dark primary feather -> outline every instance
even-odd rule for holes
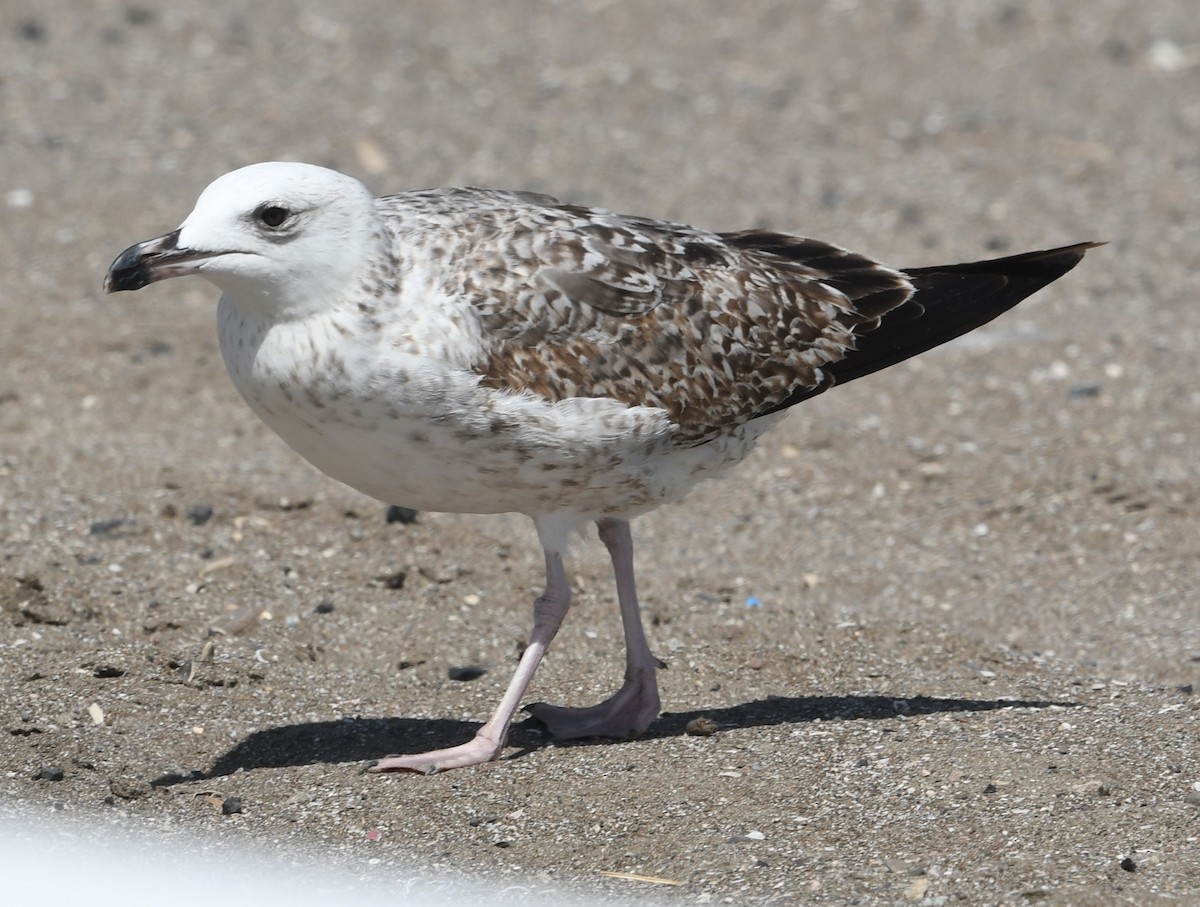
[[[903,270],[915,289],[908,301],[885,314],[877,325],[857,336],[854,350],[824,368],[832,380],[830,384],[813,390],[800,389],[778,408],[794,405],[836,384],[841,384],[873,373],[956,338],[987,323],[1074,268],[1089,249],[1102,244],[1089,242],[1048,250],[1024,253],[986,261]]]

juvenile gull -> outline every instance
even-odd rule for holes
[[[966,265],[898,270],[820,241],[767,231],[723,233],[570,205],[539,194],[470,188],[415,191],[375,199],[359,181],[328,169],[297,163],[262,163],[225,174],[206,188],[180,229],[129,248],[114,261],[105,280],[106,291],[135,290],[165,278],[198,273],[224,291],[217,311],[220,347],[232,381],[254,411],[294,449],[322,471],[375,498],[423,510],[476,513],[521,512],[533,518],[546,557],[546,591],[535,600],[531,638],[499,706],[470,742],[449,749],[383,758],[372,769],[429,772],[497,760],[525,691],[569,607],[570,591],[563,561],[570,535],[594,521],[612,559],[626,648],[625,683],[610,699],[586,709],[535,704],[528,709],[558,738],[640,735],[660,713],[655,661],[643,632],[635,588],[629,521],[737,464],[789,407],[841,383],[870,374],[980,326],[1076,266],[1091,242]]]

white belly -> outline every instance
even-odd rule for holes
[[[695,483],[741,460],[773,417],[742,426],[727,436],[696,447],[675,446],[671,426],[663,411],[604,399],[574,398],[556,403],[482,387],[468,371],[447,367],[441,360],[391,348],[338,345],[336,336],[322,332],[321,342],[313,343],[313,324],[276,325],[254,331],[223,302],[220,311],[220,346],[234,384],[256,413],[294,449],[323,472],[378,500],[423,510],[472,513],[521,512],[536,516],[567,512],[591,519],[606,516],[628,518],[684,496]]]

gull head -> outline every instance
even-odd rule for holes
[[[362,183],[336,171],[301,163],[268,162],[248,166],[221,176],[203,191],[191,213],[177,230],[127,248],[112,264],[103,283],[107,293],[138,289],[162,279],[192,274],[201,276],[218,286],[235,305],[256,308],[275,318],[301,317],[328,306],[361,281],[386,249],[383,224],[370,193]]]

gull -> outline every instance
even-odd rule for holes
[[[413,191],[377,198],[350,175],[302,163],[267,162],[232,171],[209,184],[180,228],[122,251],[104,278],[106,291],[136,290],[166,278],[198,274],[223,291],[217,309],[219,345],[233,383],[255,413],[299,454],[325,473],[374,498],[422,510],[484,514],[516,511],[532,518],[545,556],[546,590],[534,601],[532,634],[500,704],[471,741],[447,749],[384,757],[371,770],[430,773],[499,759],[522,699],[571,602],[564,560],[570,538],[594,522],[611,559],[625,641],[625,681],[609,699],[585,709],[536,704],[526,708],[557,739],[638,736],[660,713],[656,660],[644,634],[635,584],[630,519],[685,496],[699,481],[720,475],[742,460],[791,406],[960,336],[995,317],[1072,269],[1095,242],[952,266],[896,269],[822,241],[762,230],[722,233],[568,204],[537,193],[468,187]]]

